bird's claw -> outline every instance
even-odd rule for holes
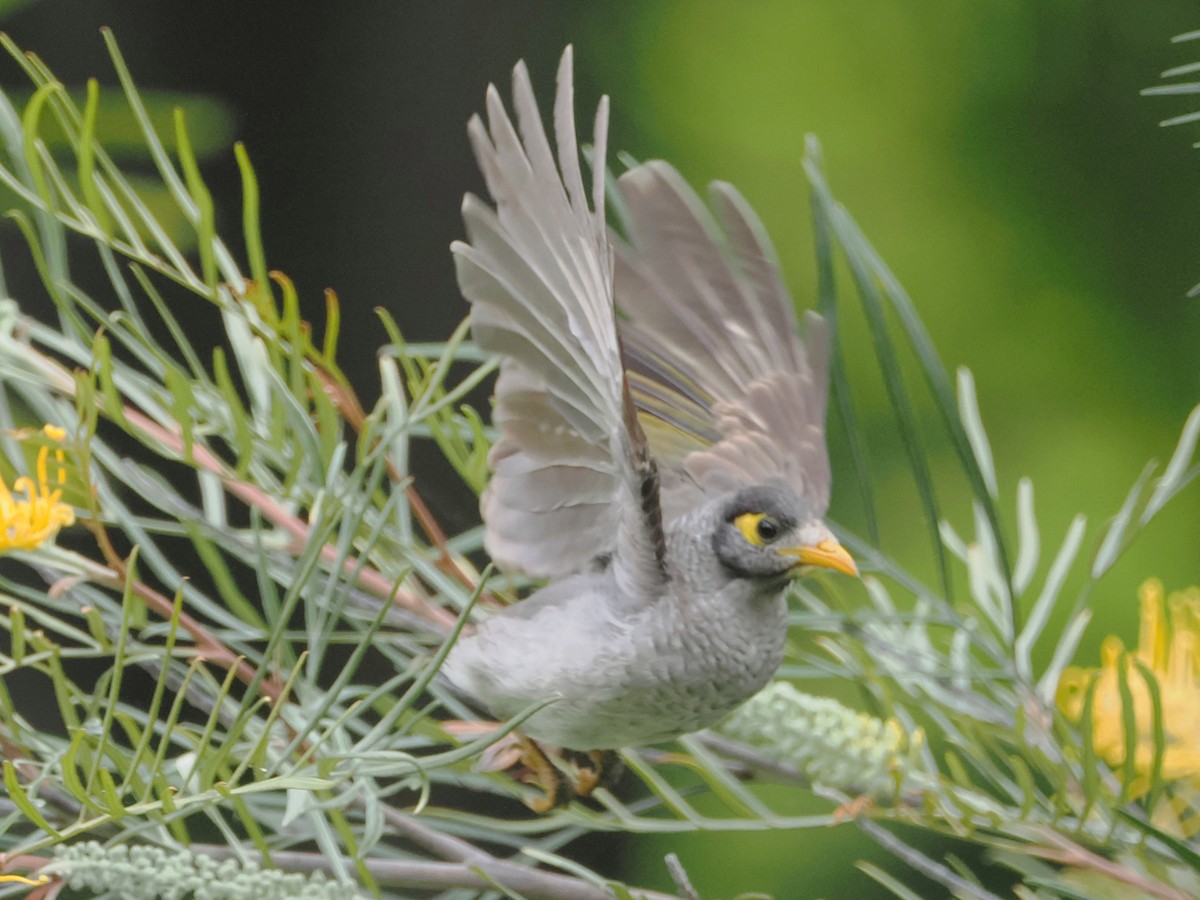
[[[571,787],[575,797],[588,797],[599,787],[611,787],[618,779],[623,769],[623,764],[617,750],[594,750],[583,754],[571,754],[576,765],[575,779]]]
[[[569,751],[564,755],[574,764],[574,778],[568,777],[553,763],[542,748],[531,739],[521,736],[519,740],[522,750],[521,761],[527,771],[522,780],[541,789],[541,796],[528,797],[523,801],[534,813],[545,814],[560,806],[565,806],[574,798],[587,798],[598,788],[611,786],[619,777],[623,769],[619,754],[615,750],[591,751],[582,754]]]
[[[522,751],[520,761],[528,770],[522,780],[543,790],[541,796],[530,796],[523,799],[526,806],[539,815],[548,813],[558,806],[566,804],[570,800],[569,792],[562,789],[569,786],[563,776],[536,742],[522,735],[518,739]]]

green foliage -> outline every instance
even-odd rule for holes
[[[1150,87],[1143,90],[1143,95],[1152,96],[1192,96],[1200,93],[1200,82],[1183,80],[1170,80],[1193,76],[1200,71],[1200,63],[1194,62],[1172,67],[1162,72],[1161,76],[1167,83]],[[1164,119],[1160,124],[1167,127],[1193,124],[1200,120],[1200,111],[1190,111]],[[1188,42],[1200,39],[1200,31],[1193,31],[1177,35],[1173,38],[1174,42]],[[1200,295],[1200,283],[1188,293],[1193,297]],[[1200,141],[1192,145],[1200,148]]]
[[[486,765],[507,732],[465,732],[455,724],[475,717],[434,679],[439,662],[476,607],[496,604],[468,557],[481,548],[478,529],[447,537],[425,508],[408,466],[412,440],[431,440],[472,490],[483,488],[490,431],[462,400],[495,369],[456,332],[444,345],[409,345],[385,314],[378,404],[364,410],[337,364],[339,317],[332,294],[319,328],[303,319],[294,285],[269,269],[261,244],[255,172],[240,147],[244,219],[236,250],[220,236],[183,114],[163,141],[109,36],[114,64],[165,196],[192,233],[179,242],[95,136],[105,114],[93,92],[76,99],[35,58],[22,56],[34,90],[21,112],[0,95],[0,180],[22,203],[15,215],[58,321],[37,321],[14,299],[0,304],[0,445],[9,472],[28,470],[20,429],[62,425],[70,491],[82,524],[54,545],[16,554],[0,573],[7,648],[0,663],[0,754],[7,797],[0,801],[0,848],[6,862],[98,891],[122,891],[128,863],[258,886],[317,868],[329,877],[314,889],[394,896],[419,888],[530,897],[664,896],[608,882],[557,851],[588,832],[754,831],[813,828],[849,818],[908,865],[960,896],[993,897],[961,863],[931,859],[884,826],[893,822],[981,844],[1023,880],[1023,897],[1079,896],[1131,888],[1158,897],[1186,897],[1200,888],[1196,840],[1162,826],[1161,805],[1195,801],[1162,778],[1162,728],[1148,790],[1138,794],[1099,758],[1091,742],[1058,713],[1054,691],[1082,636],[1094,587],[1138,533],[1193,476],[1200,412],[1193,414],[1163,475],[1142,474],[1089,558],[1082,554],[1087,524],[1079,517],[1056,546],[1043,547],[1029,482],[1021,482],[1014,514],[1004,508],[970,373],[946,373],[909,298],[827,185],[813,141],[804,164],[812,188],[822,312],[836,324],[854,298],[861,302],[938,560],[938,587],[928,587],[868,539],[843,535],[868,572],[865,603],[802,589],[796,623],[817,639],[792,661],[856,686],[865,714],[779,686],[740,712],[725,733],[687,736],[671,754],[632,748],[624,754],[637,786],[534,818],[521,813],[522,784]],[[971,493],[969,539],[943,522],[942,473],[929,463],[930,442],[948,442]],[[873,482],[845,367],[837,363],[833,386],[865,498]],[[819,796],[823,811],[799,816],[759,782],[776,781]],[[942,428],[929,435],[902,358],[912,353]],[[109,281],[92,295],[71,276],[71,258],[95,252]],[[185,323],[197,315],[220,317],[225,337],[211,352],[193,345]],[[902,875],[863,864],[868,875],[900,896],[915,896]],[[54,699],[37,705],[7,684],[17,672]],[[70,161],[50,152],[43,126],[49,120]],[[861,778],[845,766],[849,746],[863,749]],[[1067,597],[1068,574],[1082,567],[1084,587]],[[682,895],[690,889],[677,861],[667,866]],[[146,897],[167,894],[146,877]]]

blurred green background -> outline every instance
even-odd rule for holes
[[[696,185],[718,177],[738,185],[765,220],[800,305],[813,303],[814,269],[802,155],[805,134],[820,136],[832,185],[912,295],[948,367],[971,367],[999,469],[1003,505],[1011,507],[1018,477],[1032,477],[1048,556],[1077,512],[1088,514],[1091,547],[1148,459],[1168,457],[1187,412],[1200,400],[1200,303],[1184,296],[1200,276],[1200,181],[1195,130],[1159,128],[1159,120],[1194,108],[1187,98],[1138,96],[1167,67],[1200,59],[1200,43],[1171,44],[1171,36],[1197,27],[1195,2],[837,2],[818,2],[462,3],[275,4],[41,0],[0,6],[0,25],[75,88],[90,74],[114,84],[97,28],[111,25],[141,87],[209,97],[227,111],[207,127],[245,141],[261,180],[268,260],[294,278],[316,317],[325,286],[339,291],[345,312],[345,364],[366,397],[374,394],[375,305],[387,307],[414,339],[443,338],[464,313],[446,247],[461,233],[457,210],[463,190],[480,188],[463,129],[491,80],[506,88],[512,63],[527,58],[540,94],[548,100],[561,47],[575,43],[580,119],[587,121],[601,92],[613,96],[612,148],[672,161]],[[576,850],[603,871],[665,889],[662,853],[675,849],[706,898],[755,889],[784,897],[876,896],[851,863],[864,855],[893,866],[850,826],[819,833],[607,840]],[[925,533],[863,326],[851,313],[842,341],[873,454],[885,549],[926,579],[933,574]],[[1080,662],[1094,665],[1103,634],[1135,635],[1137,584],[1155,574],[1171,589],[1200,581],[1200,509],[1195,488],[1176,500],[1095,592],[1098,615],[1084,642]],[[422,488],[450,529],[471,525],[476,513],[467,492],[429,457]],[[931,409],[926,408],[945,517],[967,530],[971,511]],[[232,152],[211,156],[205,165],[227,237],[237,234],[239,196]],[[0,245],[14,293],[37,293],[9,234]],[[863,514],[853,488],[835,480],[834,517],[861,530]],[[8,64],[2,83],[21,85],[15,66]],[[835,473],[846,469],[834,434]]]

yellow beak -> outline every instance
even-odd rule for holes
[[[853,576],[858,576],[858,568],[850,554],[835,540],[831,538],[822,541],[814,547],[805,546],[780,550],[782,554],[798,557],[799,565],[819,566],[832,569]]]

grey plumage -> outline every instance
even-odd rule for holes
[[[570,47],[560,65],[553,119],[557,157],[549,145],[523,63],[513,70],[514,128],[494,87],[487,92],[488,125],[474,117],[467,128],[495,207],[469,194],[462,205],[468,240],[452,245],[461,290],[471,304],[472,334],[482,348],[503,356],[493,418],[500,435],[489,457],[494,475],[482,499],[487,548],[497,563],[553,580],[549,586],[487,620],[453,649],[442,673],[498,716],[510,716],[541,698],[561,698],[525,723],[530,737],[587,751],[663,739],[709,725],[759,688],[780,664],[786,633],[785,583],[814,564],[853,572],[853,564],[821,521],[829,500],[829,469],[824,437],[828,335],[820,317],[806,316],[807,343],[797,340],[795,315],[766,234],[744,199],[729,185],[712,186],[716,222],[674,169],[661,161],[641,164],[618,178],[627,238],[610,233],[605,220],[607,97],[601,100],[595,122],[590,197],[584,186],[574,125]]]

